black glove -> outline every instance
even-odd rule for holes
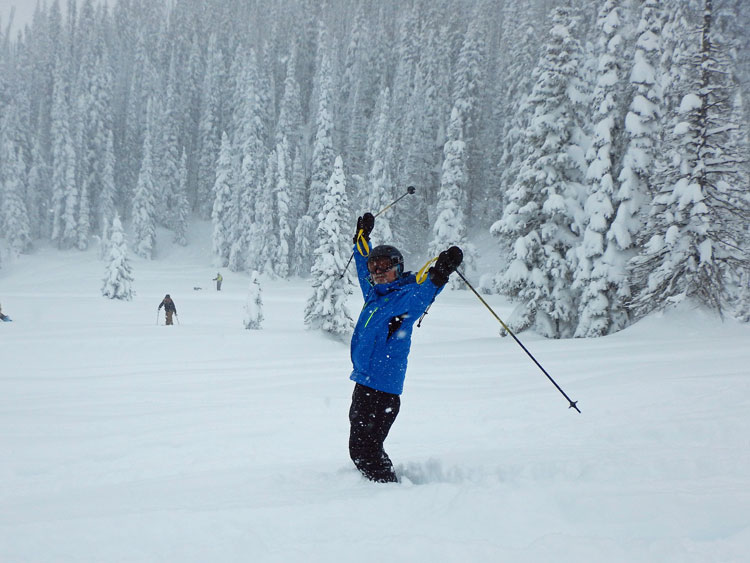
[[[431,280],[436,286],[440,287],[446,284],[451,273],[455,272],[458,267],[462,262],[463,258],[463,252],[458,246],[453,246],[442,252],[441,252],[435,265],[429,271]]]
[[[369,237],[374,227],[374,223],[375,219],[371,213],[368,212],[363,215],[359,217],[357,221],[357,225],[353,240],[356,245],[360,230],[362,231],[362,237],[367,241],[369,241]]]

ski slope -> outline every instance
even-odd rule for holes
[[[0,276],[0,303],[14,322],[0,325],[0,562],[164,561],[343,562],[421,561],[614,562],[747,562],[750,548],[750,327],[687,306],[646,320],[618,334],[594,340],[547,340],[526,332],[519,337],[580,408],[578,415],[511,338],[498,337],[498,323],[469,291],[445,291],[415,333],[401,412],[385,445],[403,480],[398,484],[374,484],[362,479],[348,458],[348,412],[351,389],[348,344],[303,328],[303,308],[311,291],[306,281],[262,280],[265,322],[261,331],[242,328],[249,276],[225,271],[221,293],[210,281],[216,274],[208,249],[195,244],[187,248],[161,247],[155,261],[132,259],[137,295],[132,302],[110,301],[99,294],[105,266],[95,250],[60,252],[45,247],[13,261],[4,258]],[[155,310],[166,292],[176,301],[179,325],[166,328]],[[500,296],[486,296],[501,317],[507,317],[512,307]],[[354,316],[362,304],[355,293],[349,309]]]

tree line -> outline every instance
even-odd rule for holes
[[[488,231],[492,236],[497,271],[482,278],[482,290],[507,294],[519,304],[508,324],[516,331],[531,328],[549,337],[600,336],[620,330],[652,311],[691,297],[722,313],[750,319],[748,144],[750,62],[749,17],[738,0],[574,0],[561,7],[545,0],[466,0],[458,4],[444,0],[325,0],[119,0],[105,4],[68,0],[65,13],[56,1],[38,7],[31,23],[18,34],[0,31],[0,232],[13,253],[29,252],[35,241],[48,240],[62,249],[86,249],[95,236],[109,241],[115,221],[124,220],[133,252],[145,258],[157,257],[156,228],[168,228],[177,244],[187,244],[190,220],[211,220],[213,250],[220,264],[231,269],[281,277],[326,275],[319,254],[337,232],[337,254],[348,255],[352,220],[365,210],[378,211],[414,184],[419,193],[397,212],[379,216],[375,236],[401,247],[406,255],[426,258],[455,243],[465,249],[467,271],[485,271],[473,242]]]

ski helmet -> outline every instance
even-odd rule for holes
[[[397,275],[402,276],[404,269],[404,261],[403,256],[399,250],[393,246],[389,245],[379,245],[372,249],[368,257],[368,266],[374,261],[380,258],[386,258],[390,259],[392,267],[396,266]]]

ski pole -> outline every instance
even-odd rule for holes
[[[157,327],[159,323],[159,321],[158,323],[159,315],[159,309],[157,309],[156,322]]]
[[[375,214],[374,217],[377,217],[382,214],[393,206],[399,201],[408,195],[415,193],[415,187],[411,185],[407,187],[407,192],[403,194],[395,200]],[[346,271],[354,256],[354,251],[353,251],[339,278],[340,280],[344,276]],[[362,230],[356,236],[361,237]]]
[[[474,294],[502,326],[506,330],[546,376],[555,386],[558,390],[569,402],[569,408],[574,408],[577,412],[581,413],[580,409],[577,406],[577,401],[571,400],[568,396],[536,359],[513,332],[500,318],[469,282],[459,270],[456,270],[456,272]]]
[[[382,214],[393,206],[399,201],[408,195],[415,193],[415,186],[411,185],[407,187],[407,192],[403,194],[391,203],[374,215],[375,218]]]

